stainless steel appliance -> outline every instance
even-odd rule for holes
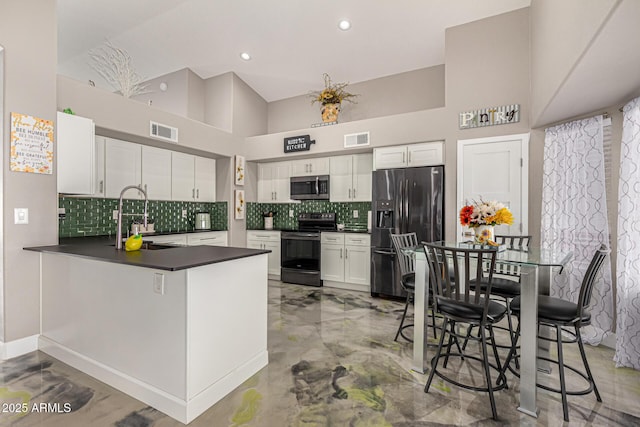
[[[320,175],[316,176],[290,177],[290,198],[296,200],[329,200],[329,175]]]
[[[195,229],[198,230],[210,230],[211,228],[210,213],[206,212],[198,212],[197,214],[196,212],[195,223]]]
[[[372,219],[371,252],[372,256],[371,275],[371,296],[401,297],[406,298],[400,282],[400,274],[395,252],[389,234],[416,232],[418,242],[444,240],[444,166],[439,166],[414,168],[379,170],[372,172]]]
[[[335,213],[300,213],[298,217],[298,231],[282,231],[281,236],[281,278],[283,282],[315,286],[322,286],[320,267],[321,242],[320,237],[321,231],[333,231],[337,230]]]

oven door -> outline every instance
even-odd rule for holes
[[[315,286],[321,286],[322,282],[320,278],[320,255],[321,251],[320,232],[283,232],[281,236],[281,278],[282,282],[301,284]]]

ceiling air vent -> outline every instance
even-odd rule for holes
[[[150,136],[172,142],[177,143],[178,141],[178,128],[172,127],[154,122],[150,120]]]
[[[369,132],[363,132],[359,133],[349,134],[344,135],[344,148],[354,148],[364,146],[368,146],[370,142],[369,139]]]

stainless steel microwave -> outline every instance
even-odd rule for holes
[[[294,200],[329,200],[329,175],[321,175],[317,176],[290,177],[290,198]]]

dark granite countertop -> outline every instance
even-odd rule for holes
[[[93,241],[85,241],[89,238],[80,238],[83,242],[75,243],[63,243],[56,245],[23,248],[26,250],[53,254],[70,255],[107,262],[172,271],[181,270],[216,263],[268,253],[272,251],[232,247],[206,246],[178,246],[166,249],[150,250],[142,250],[128,252],[124,250],[116,250],[113,245],[114,239],[103,238],[90,239]]]

